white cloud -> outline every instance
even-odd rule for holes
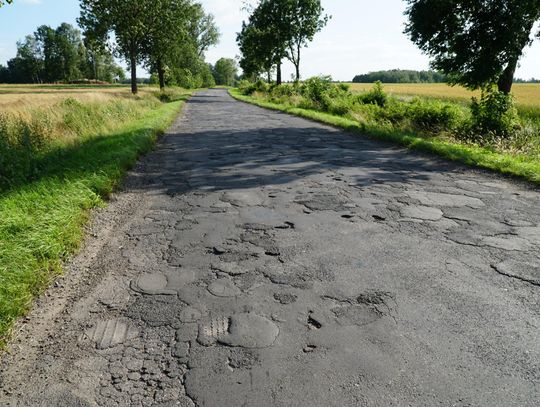
[[[37,5],[42,4],[42,0],[20,0],[21,3],[26,4],[33,5]]]

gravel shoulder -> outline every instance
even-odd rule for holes
[[[540,398],[540,191],[499,177],[356,136],[309,121],[235,101],[223,90],[209,90],[195,95],[155,150],[139,163],[108,207],[95,212],[83,249],[67,266],[67,273],[38,301],[29,317],[17,325],[17,334],[0,365],[0,406],[537,406]]]

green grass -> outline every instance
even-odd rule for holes
[[[41,293],[50,283],[52,278],[62,272],[62,264],[80,245],[83,235],[83,226],[88,219],[90,209],[103,204],[105,199],[120,183],[125,173],[141,155],[152,149],[158,135],[168,127],[183,105],[182,99],[168,103],[158,103],[157,107],[146,108],[144,114],[135,119],[131,117],[113,129],[86,136],[80,140],[56,144],[38,156],[40,172],[28,182],[17,184],[0,194],[0,347],[4,346],[14,322],[30,308],[33,298]]]
[[[285,104],[272,103],[255,97],[242,95],[238,89],[230,89],[230,94],[238,100],[254,104],[264,108],[273,109],[345,129],[345,130],[376,139],[393,142],[409,148],[439,155],[448,159],[472,166],[490,170],[524,179],[536,184],[540,184],[540,161],[533,157],[524,155],[501,153],[485,148],[455,143],[432,137],[420,136],[414,133],[385,128],[384,126],[362,124],[357,121],[344,117],[309,109],[304,109]]]

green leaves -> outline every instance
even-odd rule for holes
[[[406,13],[410,19],[405,32],[422,50],[433,58],[432,65],[435,69],[445,72],[451,81],[473,89],[484,87],[491,84],[498,84],[501,91],[509,93],[514,73],[524,48],[531,43],[531,36],[535,22],[540,21],[540,0],[507,0],[503,1],[483,0],[407,0],[409,6]]]
[[[233,86],[237,75],[237,65],[235,60],[227,58],[220,58],[216,63],[213,69],[213,74],[217,85]]]
[[[248,22],[243,24],[242,31],[238,34],[237,41],[243,56],[240,62],[241,67],[248,76],[252,74],[257,75],[264,71],[268,71],[275,65],[279,66],[283,58],[289,59],[297,68],[297,79],[299,79],[299,68],[301,51],[327,23],[329,16],[323,16],[324,11],[319,0],[262,0],[252,13]]]
[[[78,21],[85,31],[86,37],[96,42],[105,42],[109,33],[114,33],[116,52],[128,61],[132,69],[132,87],[134,94],[137,90],[136,83],[136,66],[140,63],[146,64],[152,72],[158,72],[160,83],[164,87],[166,71],[184,67],[179,64],[189,59],[191,67],[200,65],[200,60],[205,51],[217,42],[219,35],[212,16],[205,13],[201,5],[190,0],[81,0],[81,16]]]

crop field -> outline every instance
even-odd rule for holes
[[[115,98],[128,98],[132,97],[129,85],[19,85],[14,85],[0,84],[0,111],[16,111],[21,112],[29,108],[51,106],[68,98],[72,98],[84,102],[100,102],[109,101]],[[141,95],[145,95],[151,92],[156,92],[155,88],[142,86],[139,91]]]
[[[461,102],[468,102],[474,95],[478,96],[481,92],[473,92],[459,86],[450,86],[446,84],[416,84],[383,84],[385,90],[389,93],[398,96],[417,96],[442,99]],[[519,106],[528,107],[538,107],[540,110],[540,84],[515,84],[513,87],[513,93]],[[368,90],[372,88],[374,84],[368,83],[350,83],[352,92],[360,92]]]

